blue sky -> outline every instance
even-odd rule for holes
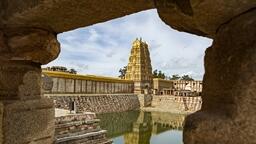
[[[164,71],[167,75],[178,74],[182,75],[187,73],[196,79],[202,79],[203,73],[204,73],[203,60],[205,49],[212,44],[212,40],[207,38],[194,35],[182,32],[179,32],[171,28],[163,22],[162,22],[157,13],[156,10],[149,10],[130,15],[120,18],[71,31],[59,34],[58,39],[61,44],[61,52],[58,58],[52,62],[42,67],[57,65],[75,69],[82,74],[89,74],[111,76],[119,76],[119,69],[127,64],[131,48],[131,43],[138,37],[140,37],[149,44],[150,49],[151,61],[153,69],[158,69]]]

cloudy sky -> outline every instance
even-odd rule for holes
[[[158,69],[164,71],[167,75],[178,74],[182,75],[187,73],[196,79],[202,79],[204,71],[203,64],[204,50],[212,44],[212,40],[207,38],[176,31],[161,21],[157,14],[156,10],[148,10],[142,12],[105,22],[63,33],[58,35],[58,39],[61,44],[61,52],[58,58],[44,67],[56,65],[75,69],[82,74],[89,74],[109,76],[119,76],[119,69],[127,64],[131,48],[131,43],[138,37],[140,37],[149,44],[152,65],[153,69]]]

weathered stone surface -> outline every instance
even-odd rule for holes
[[[75,111],[79,113],[86,112],[104,113],[115,112],[120,112],[132,110],[138,110],[140,107],[140,102],[138,96],[134,94],[95,94],[97,95],[91,94],[67,94],[61,93],[63,94],[44,94],[44,97],[45,96],[52,99],[55,103],[55,107],[63,109],[70,110],[70,104],[74,102],[75,108],[76,106]]]
[[[41,144],[52,143],[54,139],[53,135],[54,133],[54,107],[52,101],[48,99],[41,99],[41,65],[49,62],[57,57],[60,51],[58,42],[55,34],[44,30],[31,28],[20,28],[18,29],[14,28],[12,29],[1,29],[0,32],[0,105],[0,118],[0,143],[9,144],[34,143]],[[0,2],[0,7],[2,6],[3,2]]]
[[[41,70],[40,65],[34,63],[23,61],[0,61],[0,100],[18,100],[18,99],[22,100],[35,99],[39,99],[41,96]]]
[[[201,109],[202,100],[200,96],[194,97],[179,96],[161,95],[155,95],[157,96],[153,96],[151,107],[145,107],[141,109],[144,111],[155,111],[162,112],[179,113],[183,113],[187,114],[188,113],[192,113],[197,111]]]
[[[160,17],[165,23],[178,30],[187,32],[192,33],[203,36],[214,37],[218,28],[221,24],[225,23],[234,17],[252,8],[256,8],[256,1],[252,0],[155,0],[157,9]]]
[[[4,20],[0,21],[8,26],[15,27],[39,27],[54,31],[58,33],[74,29],[80,27],[88,26],[97,23],[106,21],[144,10],[149,9],[154,7],[153,0],[115,0],[85,0],[54,0],[56,1],[48,0],[32,0],[26,1],[8,0],[4,0],[4,7],[5,11],[3,15]]]
[[[100,121],[101,120],[97,119],[95,113],[85,113],[83,114],[79,114],[69,115],[58,117],[55,118],[55,143],[70,144],[97,144],[101,143],[108,144],[112,144],[112,141],[107,139],[106,136],[106,130],[101,130],[99,123]]]
[[[2,141],[4,141],[4,144],[10,144],[33,143],[51,143],[55,137],[53,137],[54,131],[54,110],[52,101],[47,99],[41,99],[39,100],[17,101],[5,102],[1,102],[1,122],[2,128],[1,126]]]
[[[4,33],[0,31],[0,50],[1,54],[3,51],[4,53],[6,49],[7,51],[7,47],[5,42]]]
[[[52,90],[53,86],[53,79],[45,74],[42,74],[42,92],[44,92]]]
[[[139,94],[137,95],[140,103],[140,107],[146,107],[151,106],[152,101],[153,97],[153,95],[149,94]]]
[[[255,43],[256,31],[256,16],[255,18],[256,10],[252,10],[233,19],[227,23],[221,26],[216,36],[213,46],[207,49],[205,59],[205,71],[203,93],[203,103],[201,111],[189,116],[186,121],[184,133],[184,140],[185,144],[223,144],[221,143],[230,144],[252,144],[256,143],[256,137],[255,133],[256,125],[255,123],[256,119],[256,70],[256,47]]]
[[[60,51],[60,45],[57,40],[56,35],[53,34],[47,31],[42,30],[38,29],[9,29],[1,32],[0,33],[0,59],[19,60],[29,60],[38,63],[45,64],[55,59],[58,55]]]
[[[39,63],[35,63],[30,61],[18,60],[0,60],[0,124],[1,128],[0,129],[0,142],[4,144],[38,143],[37,144],[53,143],[54,138],[53,136],[54,132],[54,108],[53,103],[50,99],[41,98],[41,68]],[[3,57],[0,58],[4,59]]]
[[[216,34],[216,31],[220,25],[226,22],[232,18],[252,8],[256,7],[256,2],[253,0],[207,0],[203,1],[199,0],[123,0],[115,1],[117,0],[89,0],[85,1],[81,0],[58,0],[54,1],[48,0],[40,0],[42,1],[35,0],[27,1],[3,0],[0,4],[3,7],[2,12],[2,18],[0,22],[0,27],[40,27],[58,33],[102,22],[134,13],[144,10],[156,7],[160,16],[164,22],[176,29],[200,35],[212,37]]]

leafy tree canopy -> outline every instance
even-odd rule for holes
[[[123,66],[125,67],[119,69],[119,73],[120,73],[119,77],[122,79],[125,79],[125,77],[127,70],[127,66]]]
[[[194,81],[194,79],[188,75],[183,75],[181,78],[181,80],[192,81]]]
[[[157,69],[153,71],[153,78],[158,78],[165,79],[166,77],[165,73],[164,73],[160,70],[159,72]]]
[[[50,67],[42,68],[45,70],[54,71],[67,72],[65,73],[77,74],[77,71],[74,69],[73,68],[69,69],[63,66],[54,66]]]
[[[173,77],[169,77],[169,80],[179,80],[181,78],[178,74],[174,74],[174,75],[171,76]]]

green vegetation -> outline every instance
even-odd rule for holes
[[[188,75],[183,75],[180,80],[193,81],[194,79]]]
[[[118,77],[122,79],[125,79],[125,75],[127,71],[127,66],[123,66],[125,67],[119,69],[119,71],[120,75]]]
[[[159,78],[169,80],[182,80],[191,81],[195,80],[191,77],[192,76],[186,75],[181,76],[177,74],[173,74],[172,76],[168,76],[163,72],[160,70],[155,69],[152,74],[153,76],[153,78]],[[127,66],[123,66],[125,67],[119,69],[119,71],[120,75],[118,77],[122,79],[125,79],[125,75],[127,71]]]
[[[153,78],[158,78],[165,79],[166,77],[166,75],[160,70],[159,72],[157,69],[153,71]]]
[[[171,76],[173,77],[169,77],[169,80],[179,80],[181,78],[178,74],[174,74],[174,75]]]
[[[76,70],[72,68],[68,70],[66,67],[60,66],[51,66],[53,67],[47,67],[42,69],[44,70],[53,71],[57,71],[70,73],[73,74],[77,74],[77,71]]]
[[[171,75],[173,76],[168,76],[160,70],[155,69],[153,72],[153,78],[158,78],[170,80],[180,80],[193,81],[194,80],[191,76],[187,75],[180,76],[177,74]]]

